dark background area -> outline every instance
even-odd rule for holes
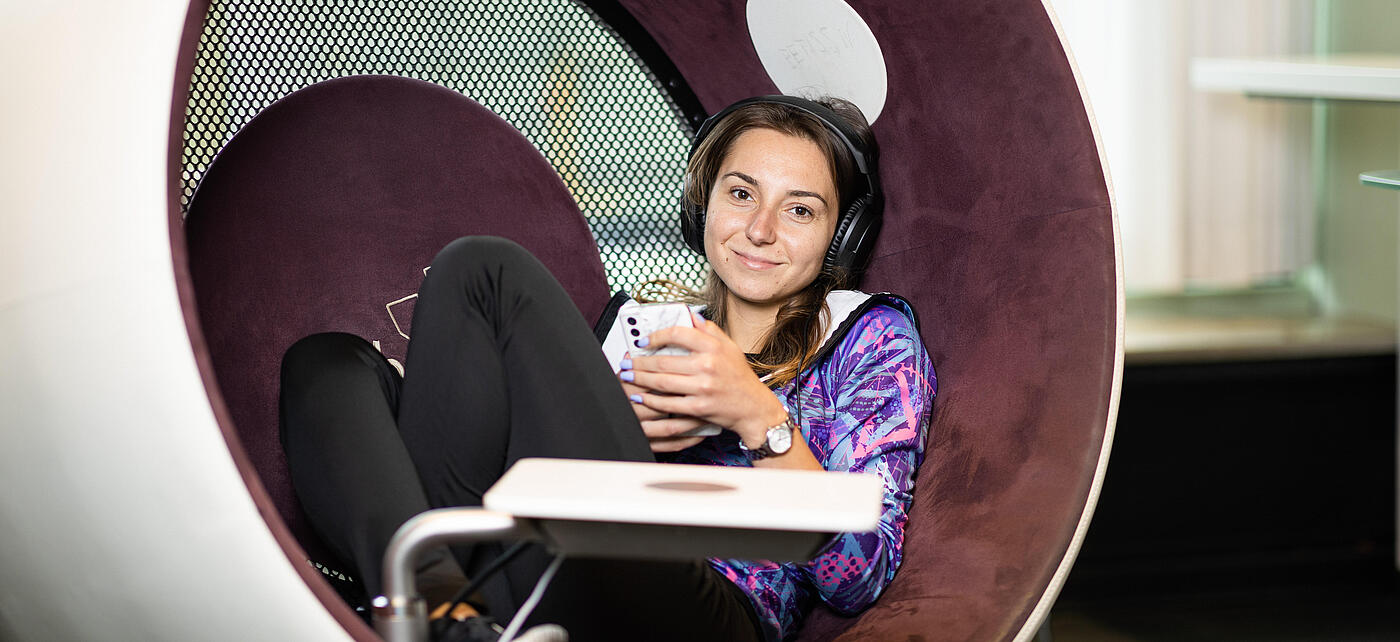
[[[1396,358],[1385,356],[1126,366],[1114,446],[1100,501],[1076,564],[1052,613],[1050,633],[1056,640],[1291,639],[1400,639],[1400,575],[1395,571]]]

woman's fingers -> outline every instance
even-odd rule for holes
[[[725,341],[730,341],[729,336],[716,324],[708,322],[698,314],[692,313],[695,328],[705,334],[716,339],[722,339]]]
[[[697,402],[696,397],[664,394],[648,391],[628,395],[634,406],[643,406],[658,412],[663,415],[682,415],[694,417],[702,416],[700,412],[696,412]]]
[[[708,322],[695,313],[692,313],[692,318],[696,320],[696,330],[697,330],[721,344],[730,345],[734,345],[735,351],[739,348],[723,329],[722,331],[717,323],[712,323]]]
[[[702,426],[707,422],[691,417],[669,417],[642,422],[642,428],[648,438],[651,449],[655,452],[673,452],[688,448],[701,442],[703,437],[682,436],[686,433]]]
[[[666,417],[668,413],[656,410],[643,404],[633,402],[632,406],[638,419],[643,422]],[[647,391],[639,386],[623,381],[622,386],[624,392],[629,398],[634,400]]]
[[[674,452],[686,449],[698,444],[704,439],[700,437],[678,437],[674,438],[666,438],[649,440],[650,447],[653,452]]]
[[[639,340],[644,342],[640,347],[651,348],[669,346],[684,348],[693,353],[712,349],[713,337],[702,330],[683,326],[672,326],[658,330]]]
[[[695,370],[695,362],[692,355],[658,355],[654,356],[638,356],[625,360],[622,364],[622,370],[640,370],[654,372],[681,374],[692,374]]]
[[[662,439],[679,437],[688,432],[703,426],[707,423],[694,417],[682,416],[672,417],[668,416],[660,419],[642,421],[642,428],[647,437],[651,439]]]
[[[645,432],[649,422],[662,421],[655,430],[663,431],[668,427],[673,428],[672,432],[658,432],[655,436],[666,437],[697,427],[706,423],[698,419],[668,410],[658,408],[641,400],[646,399],[654,403],[670,404],[670,400],[679,399],[669,394],[652,391],[631,383],[623,382],[622,388],[632,402],[632,406],[636,415],[643,426]],[[654,436],[648,431],[648,436]]]
[[[619,375],[624,384],[631,382],[645,391],[649,391],[677,395],[691,395],[700,393],[705,390],[707,378],[681,374],[666,374],[635,370],[625,371]]]

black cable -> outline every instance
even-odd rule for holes
[[[465,602],[466,598],[474,592],[488,579],[497,572],[507,563],[519,555],[529,543],[528,541],[519,541],[514,544],[489,564],[474,578],[455,594],[446,611],[445,619],[452,619],[451,615],[457,606]]]

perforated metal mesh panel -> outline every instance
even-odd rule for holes
[[[678,202],[690,131],[673,101],[619,35],[586,8],[571,0],[390,1],[212,0],[199,41],[184,135],[184,207],[215,154],[243,124],[275,100],[312,83],[346,75],[391,74],[421,79],[454,89],[481,103],[518,128],[551,162],[577,201],[597,240],[611,288],[627,289],[648,278],[669,277],[698,286],[701,279],[701,260],[683,247],[677,223]]]

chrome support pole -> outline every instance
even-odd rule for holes
[[[417,559],[424,550],[439,545],[485,541],[533,539],[537,533],[529,524],[508,514],[479,508],[448,508],[428,511],[415,516],[404,523],[396,532],[386,550],[383,569],[385,594],[374,598],[372,605],[375,630],[388,642],[426,642],[428,638],[427,605],[418,593],[414,576]]]

